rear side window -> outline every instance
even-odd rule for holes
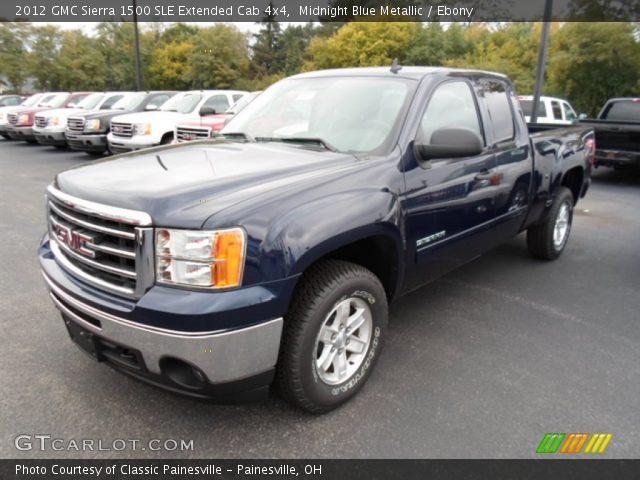
[[[514,120],[506,86],[502,82],[493,80],[482,80],[481,84],[488,110],[492,123],[494,142],[497,143],[513,139],[515,135],[514,126]]]
[[[562,111],[560,105],[560,103],[556,101],[552,101],[551,104],[552,106],[553,118],[557,120],[562,120]]]
[[[521,100],[520,102],[523,110],[524,115],[530,117],[532,114],[533,104],[533,100]],[[547,113],[545,104],[541,101],[539,101],[538,106],[538,117],[546,117]]]
[[[429,144],[433,133],[441,128],[454,127],[468,128],[476,133],[482,138],[481,129],[476,107],[470,86],[466,82],[454,81],[439,86],[432,95],[421,122],[418,137],[421,143]]]
[[[228,99],[226,95],[214,95],[206,100],[202,107],[203,108],[213,108],[216,113],[221,113],[227,110],[230,105]]]
[[[232,97],[234,103],[243,98],[244,94],[234,94]]]
[[[600,117],[600,118],[617,121],[640,122],[640,102],[634,101],[618,101],[610,104]]]

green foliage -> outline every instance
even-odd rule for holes
[[[312,39],[309,45],[310,60],[304,65],[307,70],[330,68],[384,65],[391,65],[393,59],[398,58],[402,64],[413,39],[417,36],[420,28],[419,24],[411,22],[356,22],[347,24],[338,30],[334,35],[327,39],[322,37]]]
[[[25,67],[24,62],[27,52],[25,45],[28,39],[31,29],[30,24],[14,22],[2,22],[0,25],[0,76],[5,77],[9,87],[16,91],[20,90],[24,84],[28,75],[28,71]]]
[[[227,23],[204,27],[178,23],[169,25],[158,23],[142,26],[140,34],[144,87],[150,89],[192,89],[215,88],[262,89],[281,78],[304,70],[364,66],[389,66],[396,57],[402,65],[442,65],[498,71],[510,76],[521,94],[530,94],[533,90],[542,25],[538,23],[451,24],[406,22],[312,23],[283,27],[272,18],[266,18],[257,34],[251,38]],[[135,89],[134,31],[131,23],[106,22],[97,25],[93,34],[88,35],[78,31],[63,31],[52,25],[6,22],[0,24],[0,76],[8,88],[19,90],[30,77],[41,90]],[[543,93],[569,98],[581,112],[595,113],[610,96],[638,95],[640,88],[640,48],[637,25],[629,23],[582,23],[553,24]],[[607,7],[605,0],[571,0],[571,8],[579,14],[590,15]],[[508,0],[491,0],[498,3]],[[335,0],[343,3],[351,0]]]
[[[548,87],[550,91],[559,93],[571,99],[578,110],[592,115],[596,114],[607,98],[618,96],[636,96],[639,90],[640,56],[640,47],[634,36],[633,24],[624,23],[591,23],[585,22],[566,24],[558,33],[552,43],[548,68]]]
[[[188,59],[190,70],[188,77],[192,88],[214,88],[219,89],[232,88],[241,79],[247,75],[249,64],[248,48],[246,36],[234,27],[224,24],[217,24],[211,27],[203,28],[192,38],[193,44],[193,49]]]

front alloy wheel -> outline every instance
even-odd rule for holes
[[[336,260],[327,260],[313,266],[301,277],[285,320],[277,372],[278,385],[284,397],[292,403],[312,413],[320,413],[332,410],[352,397],[360,390],[368,378],[379,355],[387,323],[388,309],[386,293],[380,281],[371,271],[357,264]]]

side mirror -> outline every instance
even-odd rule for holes
[[[455,127],[448,127],[436,130],[431,137],[431,143],[427,144],[415,144],[415,148],[419,158],[425,161],[441,158],[457,158],[474,156],[482,153],[484,148],[483,142],[479,135],[470,129]]]
[[[581,120],[583,120],[588,118],[588,115],[585,113],[581,113],[578,115],[578,119]]]
[[[202,107],[199,112],[199,115],[202,116],[214,115],[217,113],[216,112],[215,108],[211,107]]]
[[[159,109],[158,105],[150,104],[149,104],[145,106],[144,110],[147,111],[155,111]]]

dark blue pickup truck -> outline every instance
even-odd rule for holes
[[[587,191],[595,148],[592,129],[578,126],[530,134],[510,80],[502,75],[480,71],[398,66],[305,73],[280,81],[257,98],[226,126],[219,138],[138,151],[62,172],[47,189],[48,229],[38,253],[47,286],[73,340],[91,356],[131,376],[166,389],[199,398],[226,401],[264,396],[275,383],[285,398],[310,412],[326,412],[352,397],[368,379],[385,339],[389,302],[463,264],[526,230],[529,250],[536,258],[550,260],[559,256],[568,241],[574,205]]]

